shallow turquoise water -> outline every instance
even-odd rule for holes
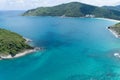
[[[35,46],[44,47],[47,49],[45,50],[34,53],[15,59],[8,60],[4,60],[0,61],[0,80],[120,80],[120,59],[113,56],[114,51],[115,52],[119,52],[120,50],[120,39],[117,39],[105,28],[111,25],[115,24],[115,22],[97,19],[89,18],[71,18],[49,17],[32,17],[8,16],[2,17],[4,16],[0,17],[0,24],[1,28],[4,28],[18,33],[24,36],[25,37],[32,39]]]

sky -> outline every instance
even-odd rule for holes
[[[120,0],[0,0],[0,10],[26,10],[38,7],[47,6],[52,6],[64,3],[73,2],[80,2],[89,4],[97,6],[112,5],[120,5]]]

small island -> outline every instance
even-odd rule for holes
[[[108,31],[109,30],[117,37],[115,38],[119,38],[120,36],[120,23],[118,23],[112,26],[108,27]]]
[[[8,59],[22,56],[28,53],[30,53],[36,51],[36,49],[27,44],[28,40],[27,40],[20,35],[16,33],[12,32],[8,30],[2,29],[0,27],[0,59]]]

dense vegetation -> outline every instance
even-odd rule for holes
[[[109,27],[109,29],[111,29],[115,31],[115,33],[116,31],[119,36],[120,34],[120,23],[118,23],[113,26]]]
[[[103,6],[103,7],[108,9],[120,11],[120,5],[116,5],[118,6]]]
[[[0,30],[0,55],[9,55],[9,54],[13,56],[14,56],[18,53],[22,51],[27,49],[31,49],[33,47],[31,47],[27,44],[25,39],[21,36],[13,32],[7,31],[9,30],[1,29]]]
[[[49,7],[41,7],[34,9],[26,11],[23,15],[24,16],[60,16],[75,17],[85,17],[87,15],[94,15],[96,17],[102,17],[107,18],[116,19],[120,20],[120,13],[119,11],[111,10],[105,8],[93,6],[85,4],[84,4],[77,2],[70,2],[72,3],[62,4],[57,6]]]

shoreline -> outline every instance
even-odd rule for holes
[[[19,53],[14,56],[8,55],[6,55],[0,56],[0,60],[11,59],[18,58],[26,55],[40,50],[43,50],[45,48],[33,47],[33,49],[27,49],[21,52],[17,52]],[[32,40],[25,37],[22,37],[26,40],[25,43],[29,45],[29,44],[27,43],[32,42]]]
[[[74,17],[62,16],[57,16],[55,17],[66,18],[90,18],[97,19],[110,21],[115,22],[120,22],[120,20],[112,19],[108,18],[96,17]],[[54,17],[52,16],[51,16],[49,17]]]
[[[106,18],[94,18],[97,19],[106,20],[114,22],[120,22],[119,20],[112,19]]]
[[[32,40],[28,38],[24,37],[22,37],[26,40],[25,43],[29,44],[27,43],[32,42]]]
[[[119,36],[117,32],[113,30],[108,27],[107,28],[117,39],[118,37],[119,39],[120,35]],[[119,23],[120,21],[118,20],[106,18],[94,18],[96,19],[105,20],[115,22]]]
[[[0,60],[7,59],[11,59],[21,57],[26,55],[37,51],[36,49],[29,49],[31,50],[26,50],[23,52],[21,52],[17,54],[13,57],[11,55],[1,56],[0,55]]]
[[[100,17],[88,17],[88,18],[93,18],[93,19],[107,20],[107,21],[112,21],[112,22],[120,22],[120,20],[110,19],[110,18],[100,18]],[[67,16],[65,16],[63,17],[63,16],[60,16],[60,18],[74,18],[74,17],[67,17]],[[77,17],[77,18],[87,18],[87,17]],[[58,16],[59,17],[59,16]]]
[[[118,37],[119,39],[120,35],[116,34],[118,33],[113,30],[107,28],[117,39]]]
[[[33,49],[28,49],[22,52],[20,52],[14,56],[8,55],[0,56],[0,60],[4,60],[17,58],[24,56],[28,54],[32,54],[31,53],[39,51],[45,49],[43,48],[36,47]]]

